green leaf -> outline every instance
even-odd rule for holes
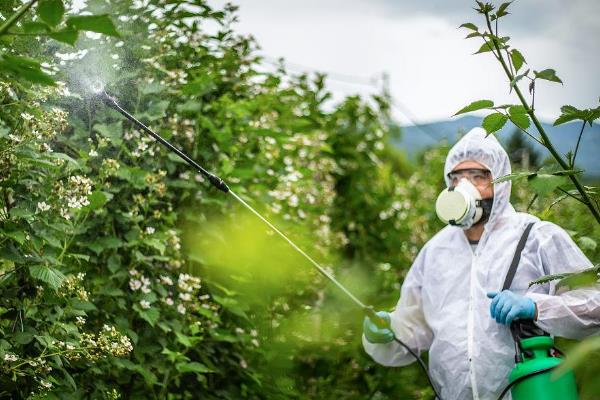
[[[485,117],[482,123],[482,126],[486,131],[489,134],[493,133],[501,129],[505,124],[508,118],[505,114],[501,113],[494,113]]]
[[[512,90],[521,79],[527,76],[530,70],[528,68],[525,72],[514,77],[512,81],[510,83],[510,92],[512,92]]]
[[[52,289],[56,290],[60,287],[65,278],[64,274],[58,270],[53,268],[43,266],[35,265],[29,267],[30,276],[48,284]]]
[[[494,184],[503,182],[508,181],[513,181],[518,180],[522,178],[527,177],[534,174],[526,171],[524,172],[518,172],[509,174],[498,178],[493,181]]]
[[[526,130],[530,125],[530,119],[528,114],[524,113],[511,113],[509,108],[510,119],[512,123],[523,130]]]
[[[495,48],[491,41],[486,41],[479,49],[478,51],[473,54],[479,54],[492,51],[493,50],[495,50]]]
[[[45,22],[50,26],[54,26],[58,25],[61,21],[63,17],[65,10],[62,0],[40,0],[37,9],[37,13],[41,20]]]
[[[474,31],[478,31],[478,27],[472,23],[463,23],[463,24],[458,27],[460,28],[464,28],[469,29]]]
[[[527,112],[527,108],[521,105],[513,105],[515,106],[510,106],[508,110],[510,115],[522,114],[526,114]]]
[[[190,337],[179,332],[176,332],[175,331],[178,342],[185,346],[186,347],[191,347],[194,345],[193,344]]]
[[[77,41],[79,32],[75,30],[66,28],[68,29],[52,32],[47,35],[55,40],[74,46]]]
[[[600,118],[600,107],[593,109],[587,109],[581,110],[569,105],[566,105],[561,108],[562,115],[552,124],[555,126],[568,122],[575,120],[580,120],[585,121],[590,123],[590,126],[596,119]]]
[[[189,362],[187,363],[180,363],[176,365],[176,368],[179,372],[184,373],[189,372],[202,373],[206,373],[215,372],[209,368],[203,364],[202,364],[198,362]]]
[[[582,271],[570,274],[560,280],[557,285],[557,289],[566,288],[569,290],[573,290],[584,287],[589,287],[595,285],[599,280],[599,270],[597,266],[593,268],[587,269]]]
[[[9,232],[1,231],[0,232],[7,237],[11,238],[17,242],[21,245],[25,242],[25,232],[21,231],[13,231]]]
[[[106,193],[97,190],[88,195],[88,199],[90,203],[86,208],[90,210],[94,210],[98,209],[102,207],[108,202],[109,198]]]
[[[563,176],[559,176],[552,174],[538,174],[540,173],[530,176],[528,183],[535,193],[541,196],[546,195],[552,192],[559,186],[566,182],[566,178]]]
[[[583,173],[584,171],[580,169],[571,169],[567,170],[560,170],[552,173],[553,175],[560,176],[564,176],[577,175]]]
[[[157,250],[158,250],[161,255],[164,254],[164,253],[166,249],[166,245],[160,240],[155,238],[145,239],[144,243],[149,246]]]
[[[143,366],[139,364],[135,364],[133,368],[133,370],[139,373],[144,379],[146,383],[149,387],[151,387],[157,383],[158,379],[155,374],[148,369]]]
[[[26,22],[22,24],[22,28],[24,33],[35,34],[43,34],[49,31],[50,27],[46,23],[42,22]]]
[[[71,306],[75,309],[86,311],[92,311],[97,310],[97,307],[92,303],[88,301],[85,301],[76,299],[72,299],[71,302]]]
[[[160,316],[160,311],[156,308],[152,307],[148,309],[143,309],[136,304],[133,307],[140,317],[146,321],[153,327],[155,326]]]
[[[506,2],[501,4],[498,9],[496,13],[497,18],[499,18],[508,14],[509,14],[506,10],[508,7],[512,2],[512,1],[510,2]]]
[[[160,354],[166,355],[168,360],[174,363],[177,362],[179,363],[189,361],[189,358],[181,353],[181,352],[176,351],[172,351],[167,348],[163,348],[163,349]]]
[[[24,331],[26,332],[18,332],[13,335],[13,340],[16,342],[20,344],[27,344],[31,342],[34,338],[36,336],[30,332]]]
[[[192,81],[182,86],[181,89],[182,93],[196,96],[200,97],[212,91],[217,87],[211,77],[207,75],[203,75],[196,78]]]
[[[526,61],[524,57],[517,49],[513,49],[510,53],[510,55],[515,71],[518,71]]]
[[[595,251],[597,247],[597,242],[593,239],[589,237],[585,236],[581,236],[577,241],[580,247],[584,250]]]
[[[553,69],[548,69],[538,72],[539,71],[534,71],[536,78],[542,79],[550,81],[559,83],[563,83],[560,79],[556,74],[556,71]]]
[[[494,106],[494,102],[490,100],[478,100],[461,109],[452,116],[454,116],[478,110],[490,108]]]
[[[467,39],[475,37],[479,37],[483,35],[482,34],[478,32],[473,32],[469,34],[464,38]]]
[[[120,146],[123,140],[121,135],[122,131],[122,121],[118,121],[113,123],[107,124],[95,124],[93,129],[102,135],[110,140],[110,142],[116,146]]]
[[[534,285],[544,284],[555,280],[562,279],[567,276],[571,274],[569,273],[559,273],[557,274],[547,275],[533,281],[529,283],[529,287],[530,287]]]
[[[159,101],[151,102],[144,113],[140,116],[147,118],[150,122],[151,121],[157,120],[165,117],[167,108],[168,108],[170,102],[167,100],[161,100]]]
[[[579,343],[569,351],[566,358],[552,374],[551,378],[552,380],[557,379],[566,373],[570,372],[575,368],[579,367],[587,361],[596,361],[597,352],[600,350],[600,336],[593,336],[586,339]]]
[[[213,298],[215,302],[219,303],[221,305],[230,312],[236,315],[245,318],[249,318],[242,307],[241,307],[239,302],[235,298],[216,295],[217,294],[213,294]]]
[[[91,15],[87,16],[71,16],[67,18],[67,25],[77,30],[90,31],[118,37],[120,36],[114,24],[108,15]]]
[[[109,237],[102,237],[98,238],[91,242],[83,244],[89,248],[97,254],[100,254],[103,250],[110,249],[119,248],[123,243],[123,241],[116,237],[107,236]]]
[[[56,84],[53,78],[49,75],[42,71],[40,63],[36,60],[24,57],[4,54],[0,54],[0,70],[15,76],[18,78],[22,78],[31,82],[34,83],[50,86],[54,86]]]

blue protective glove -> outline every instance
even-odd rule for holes
[[[388,312],[382,311],[375,313],[387,322],[387,327],[381,329],[366,316],[363,323],[363,331],[366,338],[370,343],[380,343],[378,344],[388,343],[394,340],[394,335],[389,327],[390,321],[390,317]]]
[[[529,320],[534,320],[536,313],[536,305],[534,301],[527,297],[515,294],[509,290],[504,290],[501,292],[488,292],[486,297],[493,298],[490,308],[491,316],[499,323],[509,325],[516,319]]]

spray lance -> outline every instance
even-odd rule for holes
[[[294,249],[306,259],[323,276],[340,290],[374,322],[378,327],[382,328],[389,327],[389,323],[384,319],[376,314],[372,306],[366,305],[361,301],[328,272],[317,262],[278,229],[270,222],[229,188],[227,184],[220,178],[207,170],[192,159],[190,157],[153,131],[120,106],[114,97],[110,96],[101,85],[94,85],[94,91],[105,104],[120,113],[134,125],[146,134],[153,138],[182,159],[189,165],[205,177],[211,184],[222,192],[230,194],[240,203],[262,221],[282,238]],[[394,340],[405,348],[410,354],[414,356],[425,373],[437,399],[441,399],[429,375],[427,367],[421,358],[403,342],[394,335]]]

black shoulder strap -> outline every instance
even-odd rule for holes
[[[521,255],[526,243],[527,239],[532,228],[535,222],[530,222],[526,227],[519,241],[513,258],[505,279],[503,286],[501,290],[505,290],[510,288],[518,266],[520,261]]]
[[[502,290],[509,289],[511,285],[521,258],[521,255],[527,241],[530,232],[535,222],[531,222],[526,227],[519,241],[513,258],[503,285]],[[520,339],[536,336],[548,335],[548,333],[539,328],[531,321],[526,320],[524,321],[514,321],[510,327],[511,333],[515,342],[520,343]]]

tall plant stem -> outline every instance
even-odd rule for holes
[[[529,105],[518,86],[514,85],[515,92],[522,104],[526,109],[528,114],[539,133],[544,146],[546,147],[553,157],[564,170],[569,170],[571,169],[567,162],[562,158],[553,145],[548,136],[534,112],[529,106]],[[597,210],[588,194],[575,174],[569,174],[568,176],[580,194],[582,199],[598,223],[600,224],[600,212]],[[514,78],[509,69],[496,40],[491,40],[497,52],[497,59],[501,64],[508,78],[511,83]],[[485,13],[486,20],[489,31],[493,36],[493,31],[491,25],[489,13]]]
[[[8,30],[13,25],[33,6],[38,0],[32,0],[25,4],[5,21],[0,27],[0,36],[6,34]]]
[[[574,168],[575,166],[575,162],[579,147],[583,132],[585,128],[587,121],[583,121],[576,145],[571,162],[572,167]]]

